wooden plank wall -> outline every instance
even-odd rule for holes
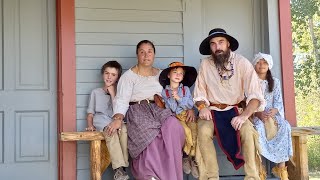
[[[156,59],[155,66],[159,68],[166,68],[169,63],[174,60],[179,61],[183,61],[184,54],[183,29],[183,8],[181,0],[136,0],[132,1],[112,0],[75,0],[76,43],[76,73],[77,103],[77,131],[83,131],[86,126],[86,111],[89,95],[92,89],[101,86],[100,67],[106,62],[110,60],[116,60],[120,62],[125,71],[136,64],[135,48],[137,43],[141,40],[146,39],[153,41],[156,47]],[[86,180],[90,179],[89,168],[89,144],[85,142],[79,142],[77,146],[77,180]],[[112,172],[110,167],[103,177],[112,178]]]

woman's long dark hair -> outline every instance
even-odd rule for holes
[[[266,79],[268,83],[268,91],[271,92],[273,91],[274,85],[274,80],[271,72],[269,68],[266,75]]]
[[[152,42],[149,40],[143,40],[139,42],[136,47],[136,54],[138,54],[138,50],[142,44],[150,44],[152,47],[154,51],[154,55],[156,52],[155,47],[153,43],[154,42]]]

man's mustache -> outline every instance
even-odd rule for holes
[[[216,50],[215,53],[216,54],[220,53],[224,53],[224,51],[222,50]]]

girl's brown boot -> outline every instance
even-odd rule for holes
[[[277,166],[276,166],[272,168],[272,173],[277,177],[278,177],[282,180],[289,180],[288,176],[287,167],[284,167],[280,168]]]

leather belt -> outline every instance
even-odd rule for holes
[[[134,102],[129,102],[129,105],[140,104],[146,104],[155,103],[155,101],[153,100],[149,100],[145,99],[140,101]]]
[[[216,107],[220,109],[224,109],[229,106],[239,106],[239,104],[230,105],[226,104],[215,104],[210,102],[210,106],[212,106]]]

